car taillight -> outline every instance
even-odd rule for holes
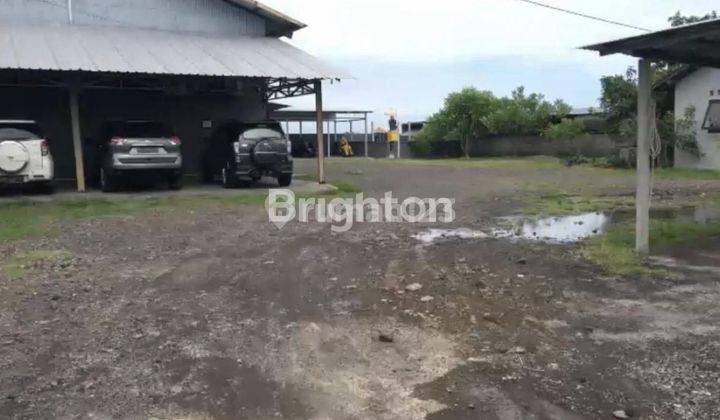
[[[41,155],[44,156],[48,156],[49,154],[49,143],[47,139],[41,141]]]
[[[179,137],[175,136],[173,136],[169,138],[169,141],[176,145],[181,145],[181,141]]]
[[[124,144],[126,139],[121,137],[113,137],[111,140],[111,144],[114,145],[122,145]]]

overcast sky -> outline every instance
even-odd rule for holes
[[[390,107],[397,109],[401,120],[422,120],[441,107],[443,98],[450,92],[469,86],[492,91],[498,95],[507,95],[516,86],[524,85],[527,91],[540,92],[550,99],[561,98],[576,108],[597,105],[600,89],[599,79],[602,75],[620,73],[635,62],[631,58],[620,56],[600,58],[594,53],[578,50],[578,46],[639,34],[643,32],[560,13],[514,0],[311,0],[263,0],[267,4],[306,23],[308,27],[296,33],[291,43],[346,70],[356,78],[326,87],[326,107],[375,110],[377,122],[384,121],[383,111]],[[539,0],[545,3],[650,29],[661,29],[668,26],[667,18],[679,10],[684,14],[704,14],[720,6],[715,0]],[[294,99],[288,103],[305,108],[312,108],[312,97]]]

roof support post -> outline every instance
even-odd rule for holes
[[[332,147],[331,143],[332,139],[331,135],[330,120],[328,119],[326,123],[327,139],[327,156],[330,157],[332,156]]]
[[[71,122],[73,143],[75,164],[77,188],[78,192],[85,192],[86,190],[85,180],[84,159],[79,109],[79,101],[80,85],[76,82],[72,82],[69,88],[69,101]]]
[[[649,253],[650,203],[651,199],[650,124],[655,115],[651,115],[652,75],[651,61],[647,59],[639,59],[638,98],[638,116],[637,121],[638,125],[637,134],[637,184],[636,207],[636,251],[641,254]]]
[[[364,144],[365,156],[367,159],[368,155],[368,122],[367,113],[365,113],[364,116]]]
[[[318,183],[325,184],[324,157],[324,150],[323,142],[324,144],[323,127],[323,107],[322,84],[322,80],[318,79],[314,81],[314,89],[316,98],[316,120],[317,142],[317,173]]]

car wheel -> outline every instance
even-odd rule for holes
[[[292,181],[292,175],[290,174],[283,174],[278,176],[278,182],[281,187],[286,187],[291,185]]]
[[[111,192],[115,191],[115,182],[114,177],[106,172],[104,168],[101,168],[100,173],[100,182],[101,188],[103,192]]]

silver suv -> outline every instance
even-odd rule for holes
[[[49,190],[54,176],[54,164],[48,142],[41,134],[39,127],[35,121],[17,120],[0,120],[0,185],[13,184],[28,184],[43,187]]]
[[[135,177],[141,179],[159,179],[167,182],[171,189],[182,189],[182,162],[181,141],[174,133],[172,129],[157,121],[114,121],[105,124],[104,131],[104,140],[101,145],[99,179],[102,190],[108,192],[116,190],[120,181],[125,177]]]

